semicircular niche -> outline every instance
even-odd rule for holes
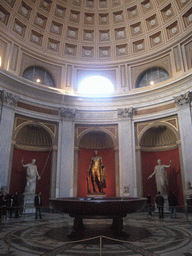
[[[87,133],[81,138],[81,139],[79,143],[79,147],[87,149],[103,149],[110,148],[114,147],[114,143],[111,137],[107,133],[100,131],[92,131]]]
[[[16,145],[23,146],[23,147],[28,146],[38,148],[50,148],[52,144],[52,141],[50,136],[48,132],[42,127],[40,125],[30,124],[31,125],[27,125],[22,128],[21,129],[18,133],[16,137]]]
[[[164,125],[159,125],[148,129],[143,135],[140,142],[140,146],[146,148],[150,148],[155,147],[157,148],[170,147],[168,146],[172,147],[176,146],[176,144],[177,138],[175,134],[171,129]]]

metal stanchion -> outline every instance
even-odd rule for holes
[[[100,236],[100,256],[102,256],[102,236]]]

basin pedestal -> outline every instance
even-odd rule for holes
[[[122,236],[123,232],[122,233],[123,227],[123,217],[125,217],[129,214],[137,211],[145,207],[147,200],[146,198],[128,197],[115,197],[111,198],[105,197],[100,198],[98,197],[88,198],[67,197],[63,198],[50,199],[50,203],[53,208],[58,211],[64,213],[68,213],[70,217],[74,217],[74,225],[73,227],[74,231],[68,236],[72,238],[80,237],[84,231],[85,227],[83,223],[83,219],[113,219],[111,227],[111,232],[115,235]]]

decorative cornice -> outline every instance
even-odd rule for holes
[[[14,107],[18,104],[17,103],[19,97],[11,93],[8,93],[8,92],[4,90],[0,90],[0,99],[2,103],[8,106],[10,106]]]
[[[188,92],[179,96],[175,97],[174,98],[175,102],[178,106],[187,104],[191,103],[192,96],[192,92],[189,92],[188,90]]]
[[[123,118],[132,117],[133,115],[133,107],[129,107],[131,108],[117,109],[117,114],[119,118]]]
[[[64,108],[60,108],[60,115],[62,118],[69,119],[74,119],[76,115],[76,110],[74,109]]]

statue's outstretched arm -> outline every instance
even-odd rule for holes
[[[37,170],[37,166],[36,168],[36,172],[38,180],[42,179],[41,178]]]
[[[155,170],[148,178],[148,179],[152,178],[155,173]]]
[[[170,160],[170,164],[168,165],[164,165],[164,168],[170,168],[172,164],[172,160]]]

